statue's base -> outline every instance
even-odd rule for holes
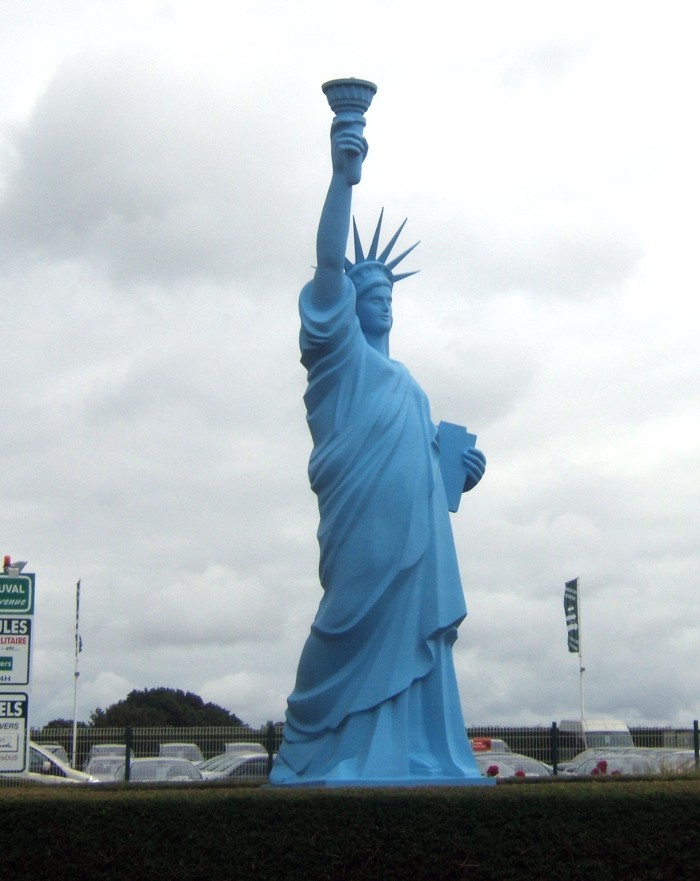
[[[491,786],[496,785],[496,777],[460,777],[428,778],[423,777],[394,779],[390,778],[364,779],[328,779],[310,780],[281,783],[269,783],[270,788],[379,788],[454,787]]]

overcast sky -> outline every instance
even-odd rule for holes
[[[586,711],[638,723],[690,725],[700,714],[700,568],[699,137],[697,122],[698,55],[693,2],[465,2],[394,0],[196,0],[0,0],[0,470],[0,553],[27,560],[38,581],[31,724],[73,716],[75,583],[82,579],[79,720],[141,688],[164,686],[194,691],[254,725],[281,718],[318,600],[316,506],[305,472],[311,445],[302,401],[306,374],[299,363],[297,297],[313,266],[316,225],[330,174],[328,132],[332,115],[319,86],[328,79],[352,75],[378,83],[367,119],[368,156],[353,208],[367,238],[383,205],[387,232],[409,217],[401,242],[422,241],[402,268],[422,270],[395,290],[392,355],[406,364],[431,399],[433,419],[465,423],[488,458],[487,476],[452,517],[469,611],[454,654],[468,724],[548,723],[579,713],[578,657],[567,652],[563,604],[564,581],[581,578]]]

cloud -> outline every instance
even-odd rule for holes
[[[590,54],[590,42],[579,39],[577,40],[552,40],[529,46],[527,48],[504,57],[505,70],[503,80],[505,86],[511,88],[521,88],[525,86],[545,87],[549,85],[558,84]]]
[[[275,643],[279,641],[286,621],[279,614],[272,616],[267,613],[272,608],[284,610],[290,597],[290,588],[287,584],[275,585],[263,569],[257,575],[250,573],[243,575],[220,565],[210,565],[201,573],[202,560],[183,561],[183,574],[177,581],[150,591],[141,616],[135,628],[131,628],[133,638],[148,645],[150,649],[171,648],[194,650],[199,648],[244,643]]]
[[[260,706],[285,708],[287,695],[293,683],[288,683],[289,687],[285,691],[285,686],[278,677],[267,676],[254,671],[228,674],[202,683],[201,692],[212,696],[210,700],[223,706],[236,706],[240,718],[257,727],[268,721],[283,721],[283,712],[279,711],[273,718],[264,719],[260,714]]]
[[[258,284],[270,271],[269,257],[276,247],[270,233],[274,224],[265,196],[267,188],[275,188],[276,210],[284,216],[292,209],[285,204],[298,193],[299,177],[287,177],[275,157],[284,149],[281,131],[271,129],[272,119],[265,119],[243,93],[215,89],[202,78],[155,63],[144,67],[139,53],[80,53],[64,62],[56,72],[26,125],[18,127],[13,140],[16,158],[0,210],[0,228],[7,258],[24,253],[54,260],[85,260],[122,285],[136,282],[174,284],[181,280],[243,278]]]

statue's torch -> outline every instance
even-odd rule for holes
[[[352,78],[330,80],[322,85],[322,89],[335,116],[334,126],[343,126],[362,135],[365,125],[364,115],[368,109],[377,90],[375,83],[364,80]],[[351,175],[359,183],[363,156],[356,157],[357,167],[352,169],[357,173]]]

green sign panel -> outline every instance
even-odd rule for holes
[[[0,615],[13,614],[32,614],[34,610],[34,573],[25,575],[0,575]]]

